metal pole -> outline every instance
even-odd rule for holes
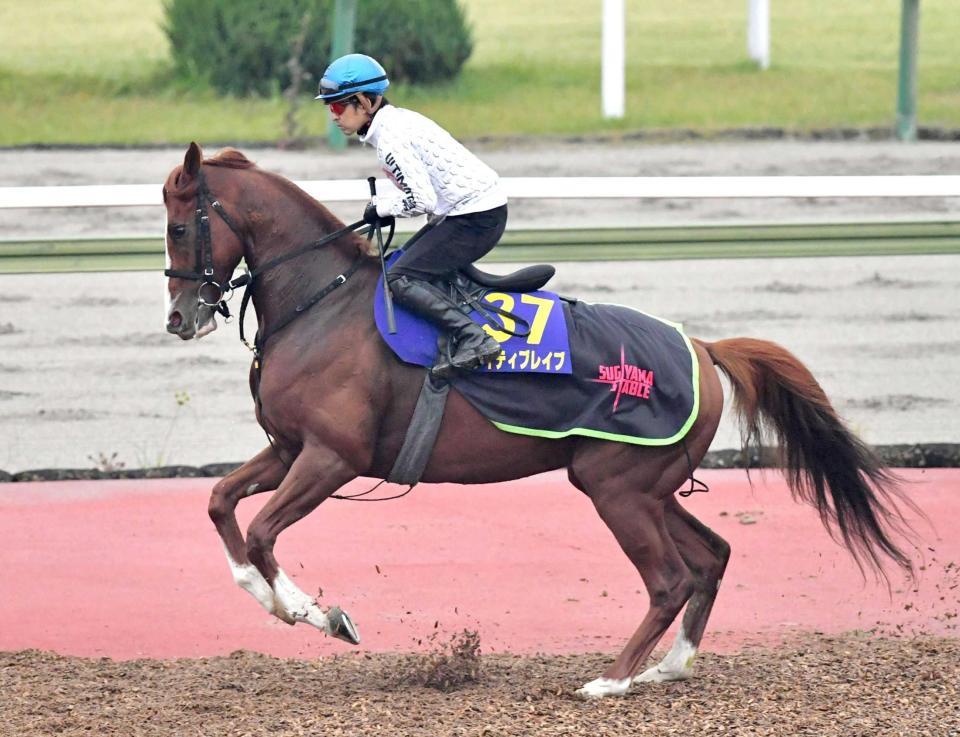
[[[601,82],[602,100],[603,118],[624,118],[625,108],[625,0],[603,0],[602,19],[602,78]]]
[[[919,0],[902,0],[901,32],[896,127],[896,136],[903,141],[912,141],[916,139],[917,130],[916,117],[916,83],[919,11]]]
[[[331,49],[331,61],[353,51],[356,9],[356,0],[336,0],[334,9],[333,30]],[[331,119],[328,123],[328,142],[331,148],[341,150],[346,148],[347,138]]]

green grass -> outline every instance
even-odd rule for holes
[[[894,116],[899,36],[900,0],[801,0],[772,4],[772,69],[761,73],[745,61],[745,0],[627,0],[627,116],[621,121],[604,121],[599,113],[600,2],[565,1],[465,0],[475,39],[475,52],[457,82],[428,88],[399,87],[390,92],[394,102],[422,110],[462,137],[530,135],[616,134],[654,128],[694,128],[707,132],[721,128],[769,125],[800,130],[833,126],[891,126]],[[172,79],[166,39],[162,31],[162,0],[76,2],[72,0],[5,0],[0,6],[0,145],[44,144],[273,141],[283,137],[284,100],[220,98],[208,90],[186,88]],[[960,128],[960,17],[955,0],[923,0],[921,14],[918,108],[921,124]],[[308,136],[325,132],[324,109],[305,100],[300,119]]]

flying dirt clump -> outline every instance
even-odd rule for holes
[[[465,629],[450,636],[448,640],[443,640],[440,629],[436,629],[427,639],[429,650],[425,653],[412,654],[405,657],[398,670],[400,681],[405,684],[427,687],[448,693],[480,681],[482,677],[482,665],[479,632]]]

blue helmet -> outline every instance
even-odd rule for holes
[[[385,70],[376,60],[369,56],[361,54],[348,54],[337,59],[328,66],[319,84],[319,93],[316,98],[328,103],[347,98],[360,92],[369,92],[375,95],[383,95],[390,84]]]

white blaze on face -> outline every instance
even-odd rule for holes
[[[171,298],[168,285],[168,279],[166,276],[163,284],[164,300],[164,317],[163,328],[166,329],[166,325],[169,318],[171,307]],[[168,225],[168,217],[165,214],[164,239],[165,271],[172,268],[172,263],[170,257],[169,251],[167,247],[166,236]]]

